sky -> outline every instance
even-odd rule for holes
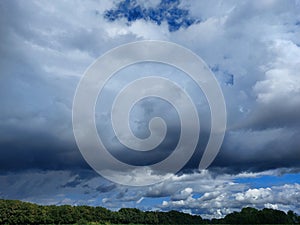
[[[0,6],[0,198],[21,200],[43,204],[62,204],[102,206],[114,210],[124,207],[135,207],[144,210],[177,210],[202,216],[206,218],[218,218],[247,206],[259,208],[273,208],[287,211],[291,209],[300,215],[300,48],[300,0],[228,1],[217,0],[207,1],[180,0],[130,1],[87,0],[83,1],[33,1],[2,0]],[[215,75],[222,90],[226,104],[227,114],[227,128],[223,144],[217,157],[207,170],[199,171],[197,167],[208,139],[211,119],[205,96],[183,72],[167,66],[148,63],[126,68],[114,75],[98,98],[95,115],[98,132],[103,135],[103,142],[112,149],[111,154],[127,163],[140,166],[148,165],[161,160],[168,156],[178,141],[180,124],[176,110],[160,99],[150,98],[138,102],[132,109],[129,121],[135,135],[143,139],[149,135],[147,125],[150,119],[156,116],[164,118],[169,127],[166,138],[162,145],[146,156],[123,147],[115,138],[108,114],[114,98],[124,84],[140,77],[156,74],[174,80],[187,91],[196,105],[201,123],[200,139],[196,150],[192,157],[180,171],[162,182],[144,187],[132,187],[114,183],[105,179],[95,172],[83,158],[76,144],[72,127],[72,104],[77,85],[88,67],[99,57],[111,49],[120,45],[140,40],[157,40],[173,42],[191,50],[203,59]],[[141,179],[147,179],[147,174],[141,174]]]

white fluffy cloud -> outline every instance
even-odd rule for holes
[[[299,121],[299,117],[295,116],[294,114],[300,106],[300,77],[299,73],[300,69],[300,50],[299,46],[290,40],[276,40],[270,47],[270,51],[274,53],[275,59],[263,68],[261,69],[265,71],[265,76],[263,80],[257,81],[253,88],[257,96],[257,100],[261,107],[265,107],[269,109],[276,110],[278,114],[281,114],[281,117],[288,117],[292,116],[295,121]]]
[[[241,207],[246,207],[246,206],[258,208],[272,208],[286,211],[292,209],[298,213],[299,201],[299,183],[274,186],[263,188],[251,188],[246,184],[239,184],[234,181],[236,176],[226,176],[225,181],[220,185],[215,185],[210,182],[210,190],[198,188],[198,191],[189,193],[189,195],[182,199],[176,199],[164,200],[161,205],[161,209],[175,209],[179,210],[190,209],[192,213],[199,213],[205,217],[210,217],[220,218],[233,211],[239,211]],[[183,188],[179,193],[186,192],[186,188]],[[197,186],[197,180],[193,185]],[[247,176],[245,173],[241,176]],[[261,175],[257,174],[255,175],[259,177]],[[215,179],[221,178],[219,177]]]

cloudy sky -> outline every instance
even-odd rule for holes
[[[228,1],[217,0],[209,1],[176,0],[134,1],[17,1],[5,0],[0,3],[0,198],[17,199],[44,204],[100,205],[115,210],[124,207],[137,207],[144,210],[178,210],[208,217],[219,217],[245,206],[266,207],[286,210],[293,209],[300,215],[300,13],[300,0]],[[96,106],[97,131],[103,134],[103,142],[110,147],[115,157],[133,165],[149,165],[168,156],[178,141],[180,124],[177,113],[171,105],[158,99],[145,99],[136,104],[130,117],[131,126],[135,135],[143,139],[149,135],[148,122],[153,116],[162,116],[169,127],[166,138],[161,147],[147,153],[146,161],[144,155],[123,147],[115,138],[109,118],[109,113],[113,98],[123,85],[141,76],[158,75],[172,79],[188,92],[197,107],[201,123],[200,139],[194,155],[180,172],[155,185],[143,187],[129,187],[113,183],[103,178],[93,171],[83,158],[76,144],[72,128],[72,104],[77,85],[87,68],[99,57],[109,50],[122,44],[142,40],[160,40],[173,42],[188,48],[201,57],[215,74],[223,92],[227,109],[227,128],[224,141],[219,154],[208,170],[198,172],[197,167],[210,130],[210,113],[203,93],[180,71],[161,65],[140,65],[134,68],[126,68],[109,81]]]

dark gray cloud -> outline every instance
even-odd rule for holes
[[[146,29],[134,26],[141,22],[133,21],[130,27],[122,27],[122,22],[107,23],[100,13],[113,6],[111,3],[95,3],[91,2],[72,13],[68,4],[56,2],[52,4],[48,3],[44,6],[39,3],[24,4],[17,1],[3,1],[1,5],[1,49],[1,73],[3,82],[0,83],[1,103],[0,124],[1,128],[1,140],[0,145],[2,150],[1,165],[2,169],[31,168],[49,168],[88,167],[78,152],[72,133],[71,118],[72,100],[79,78],[89,63],[106,50],[126,40],[135,40],[143,36],[147,30],[155,35],[162,30],[156,24],[158,31],[149,25]],[[187,45],[202,56],[212,68],[218,68],[217,75],[222,83],[228,110],[228,130],[221,152],[212,166],[233,168],[241,170],[261,170],[279,167],[299,167],[297,155],[299,143],[295,137],[299,134],[298,111],[299,105],[298,68],[299,48],[294,41],[294,36],[300,31],[294,21],[298,21],[293,3],[286,3],[283,8],[278,6],[279,3],[261,4],[256,3],[239,4],[226,14],[232,4],[225,5],[215,12],[218,20],[206,11],[205,20],[198,24],[191,25],[184,33],[181,29],[171,34],[168,39],[181,43],[186,39],[192,40]],[[153,102],[144,102],[134,114],[141,115],[141,119],[134,118],[138,136],[147,134],[147,122],[151,116],[171,113],[170,109],[150,106]],[[167,116],[171,123],[169,135],[163,148],[169,150],[178,142],[178,120],[173,116]],[[206,124],[202,133],[203,137],[198,149],[187,168],[196,167],[207,139],[210,124]],[[199,94],[186,80],[173,77],[189,90],[195,100]],[[195,45],[192,36],[202,31],[207,31],[199,44]],[[120,157],[124,155],[124,147],[116,146],[113,152]],[[204,121],[208,121],[207,112],[203,113],[201,100],[199,104],[199,113]],[[261,11],[265,23],[257,23],[256,9]],[[129,161],[137,162],[141,161],[131,154]],[[227,81],[228,73],[234,81],[230,86]],[[279,29],[273,30],[272,23],[276,24]],[[114,140],[112,136],[106,139],[109,143]],[[283,17],[288,10],[290,17]],[[157,160],[150,156],[150,163]],[[119,90],[112,86],[111,90]],[[209,32],[212,39],[208,38]],[[104,107],[110,106],[104,103]]]

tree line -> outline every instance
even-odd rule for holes
[[[17,200],[0,200],[0,224],[11,224],[9,225],[20,224],[87,224],[92,222],[100,224],[300,224],[300,217],[292,211],[284,212],[279,210],[269,209],[258,210],[250,207],[244,208],[239,212],[234,212],[227,215],[221,219],[204,219],[198,215],[192,215],[172,210],[168,212],[154,211],[147,211],[145,212],[135,208],[123,208],[118,211],[112,211],[102,207],[80,206],[74,206],[66,205],[58,206],[52,205],[48,206],[44,206]]]

